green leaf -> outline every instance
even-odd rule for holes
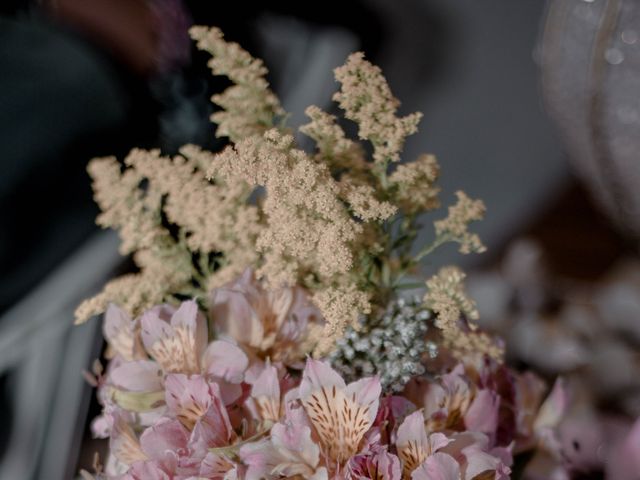
[[[145,412],[153,410],[164,403],[165,395],[163,391],[151,392],[130,392],[117,389],[112,389],[112,398],[120,407],[128,411],[135,412]]]

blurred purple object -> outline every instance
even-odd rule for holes
[[[158,36],[157,40],[158,44],[156,60],[158,71],[165,72],[188,63],[190,57],[191,41],[188,34],[188,29],[192,24],[192,20],[182,0],[151,0],[149,4],[153,17],[155,23]]]

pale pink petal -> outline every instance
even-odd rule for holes
[[[170,324],[159,316],[157,312],[153,310],[147,311],[141,318],[141,334],[143,343],[147,351],[161,366],[165,372],[188,373],[200,373],[200,358],[203,354],[207,339],[206,321],[199,313],[195,302],[190,301],[183,303],[173,315]]]
[[[444,453],[435,453],[427,458],[411,475],[411,480],[460,480],[461,478],[460,467],[457,461],[449,455]]]
[[[425,428],[423,412],[420,409],[407,416],[398,429],[396,442],[399,446],[403,446],[411,442],[412,442],[419,446],[421,450],[428,449],[428,440]]]
[[[245,469],[243,480],[263,480],[273,478],[271,471],[277,466],[278,454],[270,440],[265,439],[261,441],[245,444],[240,448],[238,455]]]
[[[473,391],[470,382],[465,375],[463,365],[458,364],[453,371],[440,377],[440,381],[446,393],[446,396],[448,413],[455,411],[466,412],[473,397]]]
[[[616,480],[636,480],[640,471],[640,418],[638,418],[633,425],[624,440],[614,445],[608,458],[606,464],[607,479]]]
[[[345,396],[353,399],[357,404],[365,406],[368,408],[369,416],[369,424],[371,425],[375,419],[377,414],[379,403],[379,398],[381,394],[381,384],[378,377],[374,377],[364,378],[349,384],[345,390]]]
[[[144,346],[147,351],[151,351],[155,343],[166,338],[172,337],[174,333],[170,324],[159,316],[155,311],[150,310],[144,313],[140,319],[142,329],[141,334]]]
[[[454,458],[461,466],[463,470],[466,468],[467,460],[468,460],[467,455],[477,452],[482,452],[487,450],[489,444],[489,440],[487,436],[478,432],[471,432],[470,431],[454,433],[451,437],[451,442],[446,446],[440,449],[440,452],[448,454]],[[467,479],[466,472],[462,472],[465,474],[465,480]]]
[[[273,291],[266,291],[266,297],[268,304],[267,308],[276,316],[275,323],[276,329],[280,329],[289,315],[294,299],[294,293],[292,289],[288,288],[284,288]]]
[[[93,438],[102,438],[100,439],[108,438],[111,434],[113,423],[113,417],[107,413],[103,413],[93,419],[90,426]]]
[[[226,446],[230,444],[235,435],[232,429],[228,414],[221,397],[219,389],[216,384],[210,384],[210,388],[212,395],[210,408],[207,411],[196,423],[189,442],[192,449],[202,452],[210,448],[216,448]]]
[[[139,441],[132,428],[126,421],[124,415],[115,412],[113,415],[113,425],[111,433],[109,449],[112,455],[125,465],[130,465],[138,461],[143,461],[147,459],[147,455],[143,452]]]
[[[534,423],[534,429],[536,432],[547,428],[553,428],[557,426],[565,413],[568,405],[568,395],[564,380],[558,377],[551,392],[540,408],[538,415]]]
[[[230,406],[236,402],[236,401],[240,400],[244,392],[243,388],[243,384],[233,383],[228,382],[222,379],[215,378],[214,381],[218,385],[220,393],[220,397],[226,406]]]
[[[207,324],[205,319],[199,311],[196,301],[184,301],[176,311],[171,318],[171,325],[175,330],[179,330],[183,329],[188,332],[189,340],[193,342],[193,350],[199,354],[203,353],[207,345],[208,339]]]
[[[347,386],[340,375],[330,367],[328,363],[308,358],[307,360],[299,390],[300,397],[303,399],[308,398],[311,394],[324,388],[330,390],[334,387],[343,391]]]
[[[306,330],[309,324],[313,322],[321,323],[322,317],[320,312],[309,300],[307,293],[299,287],[295,287],[291,289],[293,296],[293,301],[288,310],[288,314],[280,329],[279,335],[292,341],[298,341],[306,335]]]
[[[428,435],[428,443],[429,447],[428,450],[431,454],[445,447],[453,441],[441,432],[435,432]]]
[[[308,476],[308,480],[328,480],[328,473],[325,467],[319,467],[314,474],[309,477]]]
[[[334,461],[341,465],[358,451],[361,442],[374,421],[379,403],[378,399],[373,400],[373,395],[380,390],[378,379],[364,379],[354,384],[348,389],[342,379],[329,365],[319,361],[308,359],[298,391],[305,410],[319,437],[325,453]],[[372,403],[359,403],[360,399]]]
[[[199,375],[195,375],[189,376],[181,374],[170,374],[166,376],[165,385],[165,397],[167,406],[169,410],[187,429],[192,430],[195,424],[208,410],[212,401],[212,397],[209,385],[205,378]]]
[[[433,417],[441,417],[445,419],[449,415],[446,410],[447,400],[447,393],[443,387],[439,384],[431,381],[423,377],[414,377],[406,386],[403,395],[405,397],[419,408],[423,408],[425,419]]]
[[[355,456],[349,461],[348,468],[351,478],[364,480],[368,479],[385,480],[402,480],[402,469],[400,459],[391,453],[387,452],[386,448],[378,447],[375,452]]]
[[[266,363],[261,360],[256,358],[252,358],[248,367],[244,374],[244,381],[247,383],[252,385],[263,371]]]
[[[605,468],[603,462],[606,458],[605,450],[609,452],[615,448],[619,448],[619,444],[614,446],[615,440],[609,436],[610,425],[615,425],[614,429],[619,431],[616,422],[610,424],[602,420],[599,415],[589,409],[582,407],[573,414],[562,419],[560,425],[550,433],[555,436],[557,451],[548,451],[549,442],[546,438],[543,445],[551,455],[553,455],[565,465],[570,466],[572,470],[583,472],[594,471],[601,471]]]
[[[487,389],[483,389],[476,392],[475,397],[464,416],[464,424],[468,430],[480,432],[486,434],[491,438],[495,438],[496,430],[498,426],[498,412],[500,405],[500,397],[494,391]]]
[[[168,454],[183,455],[186,453],[189,437],[189,432],[179,421],[167,418],[163,418],[154,425],[146,429],[142,434],[140,438],[140,444],[144,452],[149,458],[157,460],[164,460]]]
[[[137,360],[139,361],[126,362],[119,365],[109,372],[109,381],[117,388],[135,392],[151,392],[163,390],[162,381],[162,371],[158,363],[150,360]]]
[[[462,451],[466,459],[465,480],[470,480],[483,472],[499,470],[503,472],[509,472],[509,469],[502,463],[500,459],[480,449],[475,445],[463,449]]]
[[[124,360],[129,361],[137,359],[144,358],[144,353],[136,329],[136,323],[129,315],[129,314],[114,304],[109,304],[104,316],[103,329],[104,336],[110,345]]]
[[[513,465],[513,443],[506,447],[495,447],[491,449],[489,453],[500,460],[505,466],[510,467]]]
[[[258,376],[252,386],[251,395],[255,397],[265,396],[280,399],[280,384],[278,372],[275,366],[266,364],[262,371]]]
[[[312,440],[311,433],[311,429],[304,410],[300,407],[290,406],[287,411],[286,417],[284,422],[275,424],[271,430],[271,438],[273,444],[283,459],[280,463],[290,465],[301,464],[313,470],[318,466],[320,455],[320,447]]]
[[[243,381],[244,371],[248,368],[249,362],[248,358],[244,352],[236,345],[228,341],[220,340],[212,341],[206,349],[204,356],[204,368],[210,374],[231,383],[240,383]]]
[[[426,432],[422,410],[418,410],[405,418],[405,419],[398,429],[396,443],[398,455],[403,462],[403,467],[406,477],[414,470],[431,454],[429,442]]]
[[[251,270],[247,270],[238,281],[213,291],[210,310],[212,318],[220,330],[242,344],[252,344],[252,339],[263,332],[261,322],[257,321],[256,313],[248,297],[248,293],[256,288],[252,285],[253,275]],[[257,327],[258,332],[254,331]]]
[[[251,395],[256,405],[259,418],[275,422],[279,420],[280,416],[280,399],[280,383],[277,369],[271,365],[267,365],[258,377],[252,387]]]
[[[119,479],[121,480],[172,480],[173,477],[166,472],[154,461],[140,461],[135,463],[134,463],[126,474]]]
[[[545,382],[533,372],[528,371],[524,373],[516,376],[515,386],[516,416],[516,424],[518,435],[525,438],[528,442],[533,436],[533,425],[546,388]]]
[[[208,451],[202,462],[200,467],[199,478],[214,479],[218,480],[221,479],[227,479],[226,474],[235,468],[235,466],[230,460],[223,456]]]

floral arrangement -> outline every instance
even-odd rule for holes
[[[447,215],[434,222],[434,240],[426,246],[413,245],[424,213],[439,208],[438,164],[431,154],[400,164],[400,155],[406,138],[415,132],[421,115],[397,116],[398,104],[380,70],[356,52],[334,73],[341,89],[333,97],[344,114],[344,122],[312,105],[306,112],[311,121],[298,132],[316,142],[313,153],[300,149],[286,123],[286,115],[267,83],[265,66],[214,28],[192,27],[191,35],[210,54],[213,74],[227,76],[233,85],[212,100],[220,108],[212,117],[218,135],[229,139],[228,147],[216,154],[188,145],[172,159],[155,151],[133,150],[121,166],[115,158],[94,159],[89,165],[102,226],[119,230],[122,254],[132,254],[139,271],[113,280],[96,296],[82,303],[76,311],[78,323],[103,312],[109,362],[105,369],[98,362],[90,379],[97,387],[104,413],[91,424],[95,435],[109,439],[109,460],[84,478],[135,479],[497,479],[516,478],[533,455],[550,468],[562,471],[562,454],[553,430],[567,403],[562,381],[549,392],[544,382],[531,373],[517,373],[503,365],[503,343],[478,329],[476,304],[464,294],[464,273],[454,267],[443,268],[423,284],[427,293],[421,298],[402,294],[421,285],[414,280],[421,261],[446,242],[455,242],[462,254],[484,251],[484,245],[467,227],[484,215],[483,203],[459,192]],[[345,121],[356,125],[358,141],[349,138],[342,127]]]

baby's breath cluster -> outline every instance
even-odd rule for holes
[[[366,376],[378,375],[384,390],[390,391],[401,391],[409,380],[425,371],[423,364],[425,357],[434,358],[437,354],[437,345],[426,338],[430,322],[432,326],[432,314],[424,305],[420,298],[401,298],[392,302],[380,319],[372,320],[365,319],[360,329],[349,328],[337,342],[335,350],[330,354],[332,366],[350,382]]]

